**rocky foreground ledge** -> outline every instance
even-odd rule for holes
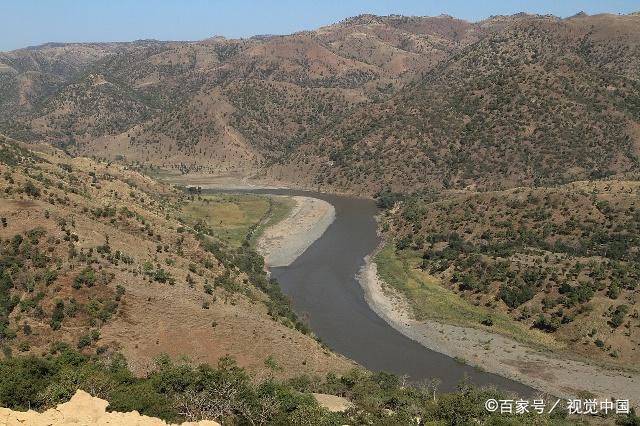
[[[116,426],[167,426],[166,422],[160,419],[141,415],[136,411],[126,413],[114,412],[105,412],[109,402],[93,396],[79,389],[69,402],[61,404],[42,413],[30,410],[26,412],[15,411],[5,408],[0,408],[0,426],[22,426],[26,425],[33,426],[71,425],[94,426],[101,426],[105,425]],[[221,426],[217,422],[204,420],[197,422],[187,422],[181,424],[184,426]]]

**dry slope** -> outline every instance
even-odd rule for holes
[[[215,363],[222,356],[230,354],[243,366],[254,372],[268,371],[264,361],[269,357],[279,366],[278,374],[288,376],[300,373],[322,374],[347,369],[351,363],[325,349],[310,336],[303,333],[305,326],[296,319],[279,290],[265,275],[262,259],[249,249],[229,247],[207,229],[195,229],[177,220],[187,195],[122,167],[80,158],[71,159],[58,151],[43,147],[43,152],[35,152],[4,138],[0,144],[0,218],[0,340],[5,356],[18,353],[32,354],[46,352],[53,342],[63,341],[87,353],[107,354],[118,350],[126,355],[133,371],[140,373],[148,371],[155,356],[163,352],[175,356],[186,354],[195,362]]]

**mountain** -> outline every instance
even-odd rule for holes
[[[9,134],[35,140],[52,142],[74,153],[128,161],[150,162],[168,167],[202,168],[216,172],[254,172],[279,160],[329,123],[336,121],[358,105],[386,96],[424,69],[428,69],[452,51],[475,40],[487,29],[449,17],[418,18],[361,16],[310,32],[237,40],[218,37],[198,42],[138,42],[108,45],[49,45],[6,53],[1,60],[11,70],[2,74],[7,95],[17,91],[22,95],[6,96],[3,128]],[[48,83],[32,94],[33,101],[21,101],[30,86],[22,81],[28,73],[36,73]],[[59,72],[40,65],[53,62],[56,57],[61,64]],[[27,64],[17,72],[10,66],[18,60]]]
[[[550,17],[519,17],[500,31],[489,35],[455,53],[387,99],[369,104],[356,110],[293,154],[290,162],[302,169],[312,168],[315,183],[364,192],[389,186],[394,189],[464,187],[494,189],[524,185],[540,185],[637,172],[640,146],[640,105],[638,17],[602,15],[561,20]]]
[[[361,15],[315,30],[283,36],[264,36],[233,40],[217,37],[197,42],[142,41],[127,43],[47,45],[0,54],[1,108],[0,131],[25,140],[50,142],[74,155],[84,155],[126,163],[145,163],[183,171],[255,177],[301,186],[367,194],[386,188],[407,190],[454,188],[500,189],[520,185],[543,185],[622,174],[633,176],[638,170],[640,95],[639,15],[578,15],[565,19],[549,16],[518,14],[510,16],[494,16],[474,24],[448,16],[418,17]]]

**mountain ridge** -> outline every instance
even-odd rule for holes
[[[240,39],[211,38],[193,42],[142,42],[42,47],[43,53],[20,56],[21,50],[0,54],[0,63],[17,71],[16,64],[25,63],[20,74],[0,73],[0,91],[3,95],[0,130],[17,138],[52,143],[71,153],[127,163],[143,163],[166,168],[217,175],[261,176],[293,185],[372,195],[383,188],[437,189],[449,186],[497,189],[497,183],[507,186],[557,182],[638,171],[636,159],[640,125],[637,114],[639,60],[638,15],[577,15],[567,18],[522,13],[469,22],[448,16],[420,17],[361,15],[313,30],[278,36]],[[562,142],[567,147],[554,157],[535,131]],[[593,146],[579,148],[574,155],[575,141],[583,139]],[[427,168],[431,176],[417,176],[415,171]],[[477,154],[481,160],[476,167],[469,159]],[[488,140],[481,128],[495,130]],[[613,154],[595,162],[602,151]],[[555,108],[558,114],[551,119],[548,108]],[[506,89],[509,99],[499,94]],[[578,125],[585,129],[567,130]]]

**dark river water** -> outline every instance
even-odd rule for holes
[[[428,349],[397,331],[372,311],[365,299],[363,290],[355,277],[364,263],[364,257],[372,252],[379,243],[374,216],[378,211],[373,201],[319,193],[289,190],[256,190],[250,192],[287,195],[304,195],[326,200],[336,208],[336,218],[323,235],[289,266],[271,268],[272,277],[278,280],[283,290],[291,299],[293,309],[301,316],[305,317],[314,333],[331,348],[371,370],[391,372],[400,375],[408,375],[412,381],[434,378],[441,379],[440,391],[452,391],[466,377],[473,383],[479,385],[494,385],[500,388],[517,392],[522,396],[530,396],[534,390],[522,384],[493,374],[483,372],[455,361],[451,358]]]

